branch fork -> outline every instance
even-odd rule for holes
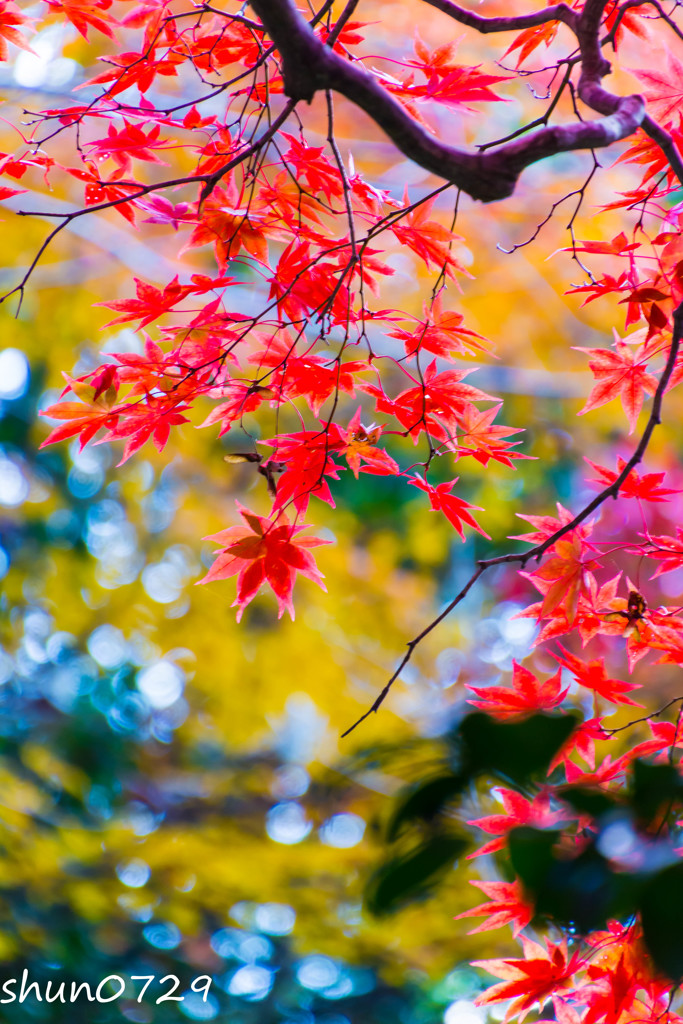
[[[560,19],[575,33],[581,54],[581,74],[577,91],[583,103],[603,116],[596,120],[541,128],[533,133],[484,152],[475,153],[449,145],[427,133],[373,75],[339,55],[319,39],[291,0],[251,0],[251,5],[280,54],[286,95],[291,99],[310,102],[318,91],[334,90],[365,111],[406,157],[480,201],[491,202],[510,197],[524,168],[541,160],[565,151],[602,148],[633,134],[645,119],[645,101],[638,95],[619,97],[602,88],[601,81],[611,68],[600,51],[599,31],[606,0],[589,0],[580,16],[562,3],[520,18],[483,19],[442,0],[429,2],[458,21],[484,32],[511,31]]]

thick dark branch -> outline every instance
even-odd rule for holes
[[[607,5],[606,0],[588,0],[577,24],[576,34],[581,50],[581,75],[578,87],[581,100],[599,113],[610,115],[616,110],[617,97],[602,88],[601,78],[610,71],[610,66],[603,56],[598,36],[601,21],[604,10]],[[649,115],[645,114],[639,126],[662,150],[679,181],[683,184],[683,160],[670,133],[656,123]],[[674,27],[680,36],[680,31],[667,19],[671,27]]]
[[[600,25],[608,0],[587,0],[577,24],[576,33],[581,55],[581,71],[578,87],[578,93],[582,101],[591,108],[602,114],[611,115],[618,108],[619,98],[605,90],[601,84],[602,78],[611,72],[611,66],[602,53],[599,35]]]
[[[645,104],[640,96],[616,97],[602,89],[599,78],[610,69],[606,61],[593,59],[593,49],[599,51],[597,36],[599,25],[593,26],[595,8],[605,6],[588,3],[576,25],[577,38],[586,50],[587,67],[582,75],[579,90],[583,101],[605,116],[595,121],[548,127],[485,152],[472,153],[444,143],[423,129],[373,75],[335,53],[321,42],[290,0],[251,0],[251,4],[281,55],[286,94],[294,100],[311,100],[317,91],[331,89],[338,92],[365,111],[407,157],[427,170],[451,182],[472,197],[486,202],[502,199],[512,194],[520,174],[530,164],[565,151],[602,148],[633,134],[645,116]]]
[[[526,15],[493,17],[485,17],[464,9],[451,0],[424,0],[424,2],[444,13],[458,22],[474,29],[483,34],[522,30],[542,25],[552,21],[560,21],[575,30],[578,16],[566,3],[559,3]]]
[[[676,146],[672,135],[658,124],[647,114],[642,123],[641,128],[660,148],[664,153],[679,182],[683,183],[683,159]]]
[[[358,4],[359,0],[348,0],[346,7],[338,19],[332,31],[326,41],[327,47],[333,47],[347,23],[352,16]]]
[[[623,19],[629,9],[641,6],[645,3],[650,5],[656,9],[660,18],[665,21],[671,30],[681,39],[683,39],[683,32],[673,20],[664,10],[658,0],[627,0],[627,2],[622,3],[608,35],[602,40],[603,46],[607,43],[614,44],[617,33]]]

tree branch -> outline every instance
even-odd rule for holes
[[[231,170],[262,149],[286,120],[296,104],[291,100],[283,109],[280,114],[259,137],[226,163],[210,174],[195,174],[182,178],[164,181],[145,186],[139,185],[126,186],[135,190],[123,196],[94,205],[79,208],[68,213],[38,211],[16,210],[18,216],[60,217],[62,222],[51,231],[42,243],[19,284],[0,296],[0,304],[15,294],[19,294],[19,309],[20,309],[26,285],[35,268],[54,239],[59,234],[73,221],[81,217],[118,206],[149,194],[180,185],[203,184],[199,202],[203,203],[223,177]],[[122,187],[125,183],[117,183],[118,187]]]
[[[426,3],[452,18],[458,22],[474,29],[483,34],[522,30],[555,21],[560,21],[575,30],[579,15],[564,3],[559,3],[526,15],[493,17],[485,17],[464,9],[451,0],[422,0]]]
[[[407,645],[407,650],[395,671],[368,710],[342,734],[341,738],[346,737],[383,704],[397,678],[411,659],[415,649],[464,599],[472,587],[488,569],[501,564],[518,563],[521,569],[530,561],[538,559],[561,538],[575,529],[609,498],[615,498],[631,472],[643,459],[655,427],[660,424],[663,398],[675,367],[683,335],[683,302],[674,310],[672,339],[666,363],[653,398],[652,408],[645,428],[636,449],[614,482],[601,491],[570,521],[545,540],[523,553],[502,555],[478,561],[475,570],[462,589],[437,616],[416,636]]]
[[[281,55],[285,94],[294,100],[311,100],[318,90],[333,89],[365,111],[407,157],[427,170],[451,182],[473,198],[488,202],[505,198],[513,193],[520,174],[530,164],[565,151],[602,148],[633,134],[645,116],[645,105],[641,96],[618,97],[601,88],[600,78],[610,70],[599,51],[598,30],[604,3],[587,3],[583,13],[576,21],[576,30],[586,65],[582,73],[579,90],[582,100],[604,116],[599,120],[544,128],[530,135],[485,152],[473,153],[447,144],[431,136],[381,84],[376,77],[340,56],[323,44],[290,0],[251,0],[251,5]]]
[[[679,181],[683,183],[683,159],[676,146],[672,135],[651,118],[649,115],[646,115],[641,125],[642,130],[657,144],[664,153],[671,167]]]

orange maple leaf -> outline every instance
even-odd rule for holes
[[[570,625],[575,621],[580,597],[588,588],[587,570],[601,567],[599,562],[593,558],[585,559],[582,539],[578,531],[571,531],[555,543],[550,550],[550,557],[528,576],[540,582],[543,595],[539,618],[545,618],[562,605]]]

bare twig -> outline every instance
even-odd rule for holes
[[[219,181],[231,170],[262,149],[286,120],[296,103],[291,99],[281,113],[261,136],[226,163],[210,174],[197,174],[144,186],[137,186],[137,190],[118,198],[90,206],[80,208],[67,214],[42,211],[37,212],[18,210],[17,216],[33,216],[62,218],[62,222],[50,232],[41,245],[19,284],[7,292],[0,296],[0,304],[13,295],[18,293],[20,308],[27,282],[45,252],[54,239],[66,226],[79,217],[118,206],[141,197],[152,192],[187,184],[204,183],[200,199],[200,205],[211,193]],[[116,182],[117,187],[121,187],[121,183]]]
[[[561,538],[575,529],[610,498],[615,498],[632,470],[642,461],[655,428],[661,421],[662,401],[675,366],[683,335],[683,301],[673,313],[673,332],[667,360],[654,395],[650,415],[640,440],[634,452],[612,484],[600,491],[570,522],[565,524],[545,540],[526,551],[518,554],[512,553],[477,561],[474,572],[460,591],[439,614],[416,636],[407,645],[407,650],[395,671],[369,709],[341,735],[346,737],[383,704],[397,678],[411,659],[415,649],[464,599],[472,587],[488,569],[501,564],[517,563],[522,569],[528,562],[538,559]]]

